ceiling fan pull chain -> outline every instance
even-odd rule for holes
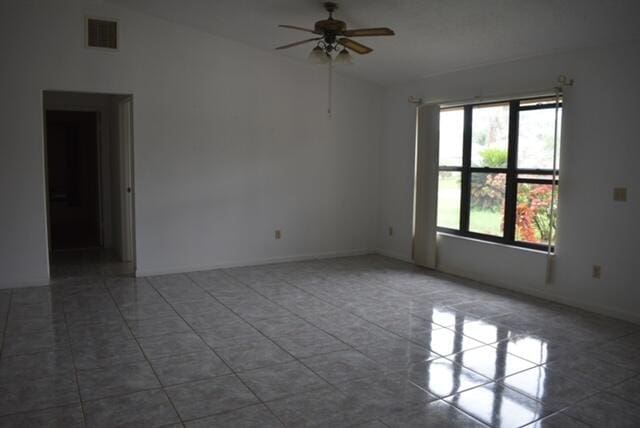
[[[328,86],[328,117],[331,118],[332,116],[332,77],[333,63],[331,59],[328,64],[329,69]]]

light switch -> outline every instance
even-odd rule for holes
[[[613,191],[613,199],[614,201],[625,202],[627,201],[627,189],[624,187],[620,187],[618,188],[614,188]]]

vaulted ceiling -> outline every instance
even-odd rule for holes
[[[341,71],[373,82],[388,84],[493,63],[640,38],[640,1],[636,0],[344,0],[334,17],[346,21],[349,28],[388,26],[396,31],[395,37],[357,39],[375,49],[373,53],[354,58],[355,65],[346,67]],[[314,22],[327,16],[319,0],[106,0],[132,9],[265,49],[307,38],[307,33],[278,28],[277,24],[291,24],[311,28]],[[313,44],[296,47],[277,53],[304,61]]]

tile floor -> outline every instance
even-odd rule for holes
[[[443,427],[521,427],[640,426],[640,328],[631,324],[434,273],[376,255],[209,271],[135,279],[121,276],[121,267],[90,262],[77,265],[60,263],[53,286],[0,291],[0,426],[187,426],[274,427],[278,426]]]

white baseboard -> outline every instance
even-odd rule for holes
[[[272,258],[252,259],[240,261],[225,262],[196,265],[150,268],[137,268],[135,274],[137,277],[169,274],[206,270],[239,267],[271,264],[310,260],[363,255],[375,253],[377,251],[370,249],[353,249],[349,250],[320,253],[314,253],[302,255],[274,257]]]
[[[44,286],[49,285],[50,281],[49,277],[39,277],[41,278],[36,278],[28,280],[15,283],[8,283],[0,284],[0,289],[23,288],[29,287]]]
[[[135,274],[139,277],[146,276],[188,272],[204,270],[261,265],[309,260],[364,255],[373,253],[405,262],[412,263],[411,259],[401,254],[379,249],[354,249],[350,250],[300,255],[216,263],[200,265],[178,266],[166,268],[157,268],[137,269]],[[478,275],[453,269],[437,269],[444,273],[484,283],[493,286],[506,289],[560,303],[608,316],[628,321],[633,323],[640,324],[640,315],[633,312],[623,311],[606,306],[589,303],[555,293],[551,291],[515,286],[511,284],[499,283],[478,278]],[[49,285],[50,281],[49,277],[41,277],[15,283],[0,284],[0,289],[22,288]]]
[[[410,263],[413,263],[413,260],[409,257],[407,257],[398,253],[380,249],[376,249],[374,252],[376,254],[391,258],[402,261]]]
[[[550,285],[549,290],[543,289],[515,286],[511,284],[500,283],[479,278],[477,274],[474,274],[455,269],[446,269],[438,268],[439,271],[451,275],[456,276],[492,286],[505,289],[563,304],[599,314],[631,322],[636,324],[640,324],[640,316],[636,313],[620,310],[606,306],[594,304],[577,299],[554,293],[551,289],[559,285]]]

